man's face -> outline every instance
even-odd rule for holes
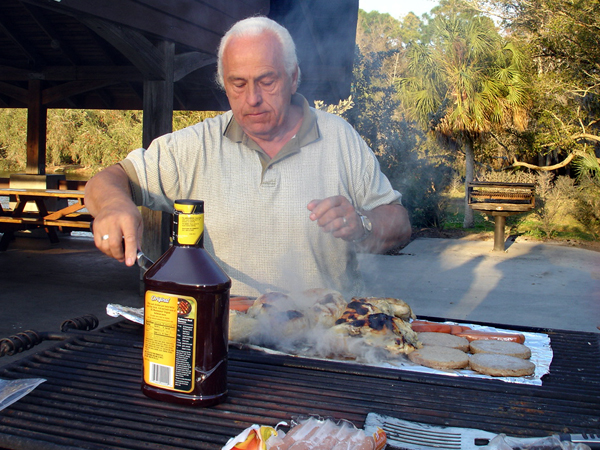
[[[297,75],[292,79],[286,74],[283,63],[281,45],[272,33],[267,32],[257,36],[232,38],[228,44],[223,55],[223,70],[226,93],[235,118],[246,133],[252,137],[268,141],[273,139],[281,133],[285,132],[290,104],[291,96],[295,93],[297,85]]]

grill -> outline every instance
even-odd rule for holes
[[[32,392],[0,413],[0,448],[45,450],[50,449],[220,449],[228,439],[252,424],[273,425],[297,415],[310,414],[348,420],[363,428],[367,413],[373,412],[436,425],[472,427],[520,436],[541,436],[553,433],[600,432],[600,334],[512,327],[517,330],[549,333],[554,354],[552,365],[541,386],[520,385],[500,381],[448,376],[387,369],[332,361],[323,361],[231,348],[229,366],[229,396],[224,404],[204,409],[159,402],[145,397],[140,390],[142,355],[142,327],[128,322],[121,322],[94,332],[74,332],[72,336],[53,347],[0,368],[0,377],[10,379],[31,377],[48,379]]]
[[[528,183],[508,183],[486,182],[472,182],[467,185],[468,204],[474,210],[483,212],[494,217],[495,224],[494,235],[494,251],[505,251],[505,231],[506,217],[512,215],[530,211],[535,207],[535,185]]]

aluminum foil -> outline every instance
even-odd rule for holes
[[[126,319],[139,324],[144,324],[144,308],[135,308],[121,305],[117,304],[108,304],[106,310],[107,314],[112,317],[123,317]]]
[[[479,373],[469,369],[451,370],[444,371],[430,368],[413,363],[404,355],[388,358],[386,362],[376,363],[360,363],[368,366],[394,369],[449,376],[499,380],[510,383],[542,386],[542,377],[548,373],[553,357],[553,353],[548,335],[543,333],[524,332],[518,331],[525,336],[525,344],[531,351],[530,361],[535,364],[536,368],[533,375],[524,377],[495,377]],[[514,330],[465,323],[449,322],[442,322],[446,324],[467,326],[474,330],[503,333],[514,334]],[[240,344],[239,347],[257,350],[272,354],[287,355],[291,354],[255,345]],[[326,361],[330,359],[306,356],[299,353],[291,356],[306,357],[310,359]],[[356,361],[347,360],[335,360],[339,362],[356,364]]]
[[[443,371],[426,367],[413,363],[404,355],[387,358],[385,362],[375,363],[360,363],[366,365],[371,366],[450,376],[500,380],[509,383],[532,385],[542,385],[542,377],[548,373],[553,357],[553,353],[548,335],[543,333],[525,332],[518,331],[525,336],[525,345],[531,349],[530,361],[535,364],[536,368],[533,375],[524,377],[494,377],[482,374],[469,369]],[[143,308],[133,308],[110,303],[107,307],[107,314],[113,317],[121,316],[136,323],[143,324],[144,320]],[[257,350],[267,353],[283,355],[298,356],[316,360],[331,361],[332,359],[321,358],[312,356],[307,356],[301,352],[293,354],[283,352],[260,346],[240,343],[234,343],[240,348],[245,348]],[[493,332],[515,334],[514,330],[505,329],[466,323],[448,322],[442,322],[446,324],[467,326],[472,329]],[[339,362],[356,364],[354,360],[335,360]]]

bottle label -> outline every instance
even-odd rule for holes
[[[177,226],[177,240],[180,245],[195,245],[200,241],[204,228],[204,214],[179,214]]]
[[[193,392],[195,385],[194,378],[195,356],[194,344],[196,336],[197,312],[197,303],[193,297],[179,296],[148,290],[145,295],[144,354],[144,380],[147,384],[164,389],[186,393]]]

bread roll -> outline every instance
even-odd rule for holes
[[[533,375],[535,371],[535,365],[530,361],[510,356],[500,354],[484,353],[479,353],[471,356],[470,361],[470,365],[471,369],[480,373],[497,377],[516,377]]]
[[[412,362],[435,369],[442,370],[449,370],[466,368],[469,364],[469,356],[464,352],[450,347],[434,346],[424,346],[422,349],[416,350],[409,354],[408,357]]]
[[[525,345],[514,342],[491,340],[479,340],[470,342],[470,350],[472,354],[483,353],[502,354],[528,360],[531,356],[531,350]]]
[[[430,332],[417,333],[418,340],[425,346],[436,345],[438,346],[454,348],[465,352],[469,352],[469,341],[465,338],[446,333]]]

